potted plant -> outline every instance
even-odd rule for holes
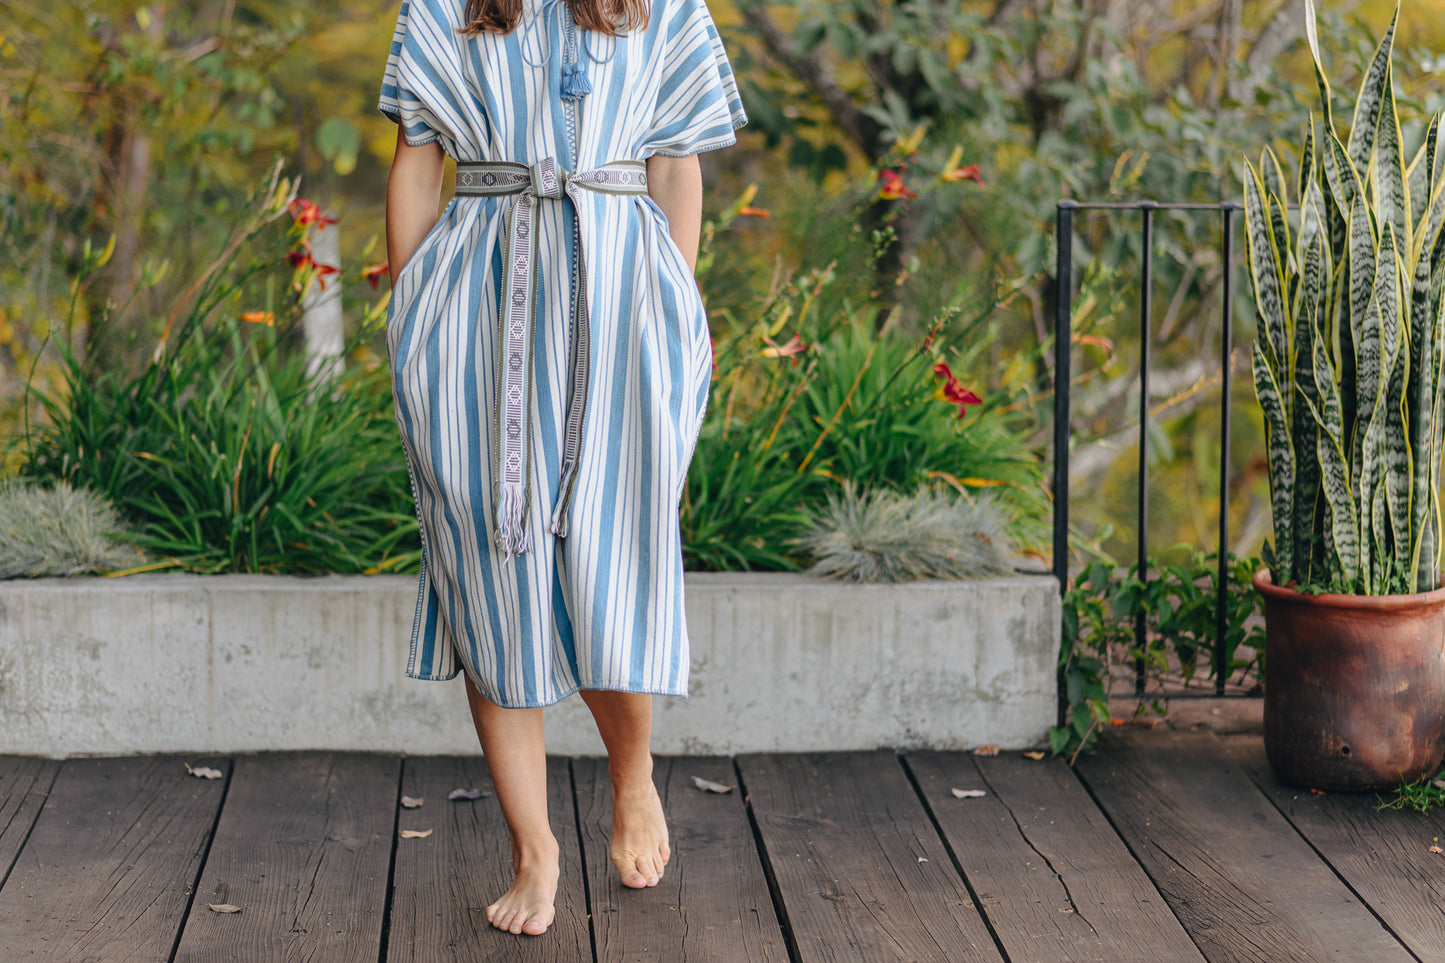
[[[1300,156],[1296,216],[1277,157],[1265,149],[1258,169],[1246,163],[1245,188],[1249,265],[1259,323],[1252,371],[1265,419],[1275,540],[1254,585],[1264,595],[1266,616],[1265,742],[1271,764],[1284,779],[1317,788],[1375,789],[1433,773],[1445,752],[1445,591],[1440,587],[1441,513],[1438,489],[1442,449],[1442,296],[1445,292],[1445,164],[1440,115],[1435,115],[1417,152],[1407,159],[1394,95],[1391,56],[1399,8],[1360,85],[1347,141],[1339,134],[1320,57],[1313,2],[1307,2],[1307,32],[1318,81],[1322,117],[1311,117]]]

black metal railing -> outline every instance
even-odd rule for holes
[[[1054,573],[1066,591],[1069,577],[1069,450],[1071,435],[1071,404],[1073,232],[1076,213],[1089,211],[1141,213],[1141,257],[1138,512],[1137,542],[1139,579],[1148,581],[1149,390],[1153,272],[1154,218],[1158,211],[1217,212],[1223,218],[1221,246],[1223,319],[1220,460],[1220,507],[1218,549],[1218,595],[1216,600],[1215,695],[1224,695],[1229,670],[1227,644],[1229,573],[1229,530],[1232,334],[1234,289],[1233,276],[1235,215],[1243,208],[1235,204],[1158,203],[1150,201],[1131,203],[1081,203],[1065,199],[1057,205],[1057,239],[1054,398]],[[1141,651],[1146,647],[1147,619],[1141,611],[1135,624],[1136,642]],[[1142,658],[1136,665],[1135,695],[1144,694],[1145,668]],[[1068,704],[1060,686],[1060,726]]]

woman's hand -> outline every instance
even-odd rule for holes
[[[388,180],[386,208],[386,234],[390,277],[393,283],[429,231],[436,223],[446,156],[437,141],[416,147],[406,143],[402,127],[398,125],[396,149]]]
[[[690,271],[695,270],[702,219],[702,180],[699,162],[696,155],[680,158],[655,155],[646,160],[649,195],[667,217],[670,236],[683,255]]]

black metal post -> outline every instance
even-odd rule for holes
[[[1233,261],[1233,237],[1235,205],[1226,205],[1223,210],[1223,233],[1221,249],[1223,276],[1223,304],[1220,492],[1218,562],[1218,593],[1216,605],[1215,684],[1216,695],[1224,696],[1230,659],[1227,647],[1229,576],[1229,513],[1230,491],[1231,415]]]
[[[1149,421],[1150,321],[1152,313],[1152,250],[1153,216],[1157,206],[1153,201],[1146,201],[1139,204],[1142,215],[1142,262],[1140,378],[1139,422],[1138,517],[1137,541],[1138,553],[1138,577],[1142,583],[1148,583],[1148,431]],[[1136,618],[1136,644],[1142,652],[1147,647],[1147,615],[1141,610]],[[1136,660],[1135,697],[1144,696],[1146,664],[1142,656]]]
[[[1054,388],[1054,506],[1053,552],[1054,572],[1059,582],[1061,594],[1067,591],[1069,563],[1068,533],[1069,523],[1069,454],[1071,403],[1070,397],[1072,334],[1072,239],[1075,202],[1066,200],[1059,203],[1057,210],[1056,292]],[[1068,701],[1064,668],[1061,664],[1058,669],[1057,724],[1061,727],[1067,723]]]

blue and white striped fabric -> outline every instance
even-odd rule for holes
[[[689,666],[677,508],[705,405],[712,365],[707,319],[693,279],[650,196],[580,193],[580,219],[567,198],[540,200],[530,442],[531,496],[526,515],[532,550],[506,559],[494,542],[494,450],[498,323],[504,277],[502,225],[516,197],[455,196],[396,279],[386,327],[397,412],[423,528],[424,566],[407,675],[446,680],[463,668],[492,702],[505,707],[545,706],[581,688],[686,695]],[[402,125],[409,144],[437,142],[456,160],[536,164],[550,157],[571,172],[653,155],[685,156],[731,144],[746,119],[729,64],[704,0],[654,0],[648,28],[618,39],[580,30],[560,0],[525,0],[522,26],[508,35],[461,36],[464,0],[410,0],[402,3],[378,108]],[[590,301],[591,353],[586,422],[567,536],[550,533],[567,407],[574,301]],[[577,289],[578,224],[587,259],[586,291]]]

